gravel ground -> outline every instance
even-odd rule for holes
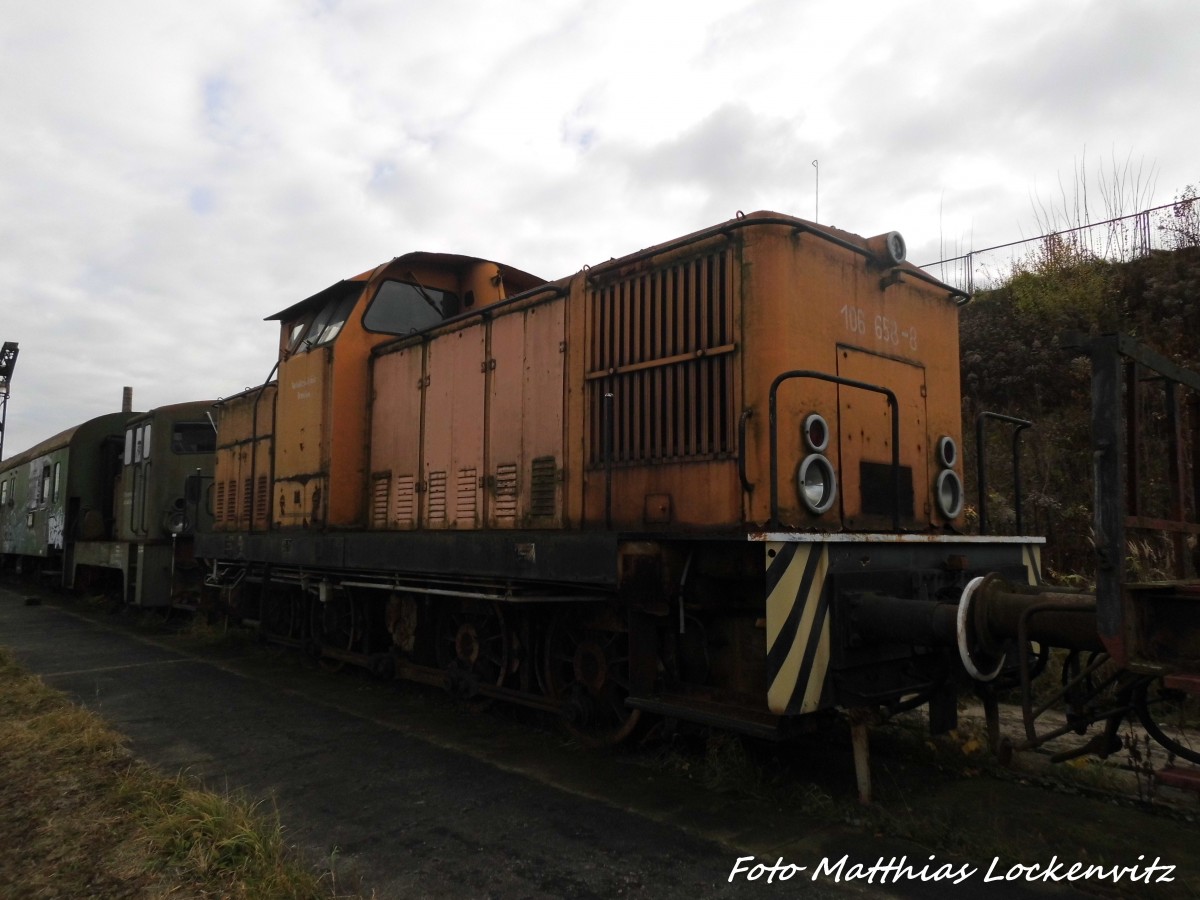
[[[289,837],[315,864],[334,868],[340,886],[368,897],[594,898],[622,897],[686,898],[729,897],[963,896],[1016,897],[1068,892],[1067,885],[983,879],[997,856],[993,877],[1017,864],[1082,861],[1148,865],[1158,855],[1178,868],[1174,884],[1131,885],[1139,896],[1165,896],[1176,887],[1196,896],[1196,824],[1008,781],[954,776],[929,782],[921,772],[905,774],[906,764],[885,761],[876,771],[892,810],[847,823],[828,811],[808,812],[774,792],[719,792],[646,762],[640,755],[581,752],[543,722],[531,727],[517,717],[467,711],[426,689],[380,685],[350,673],[327,674],[291,655],[227,643],[209,648],[168,636],[150,636],[125,621],[53,602],[26,606],[27,589],[0,589],[0,641],[29,669],[101,714],[129,738],[134,753],[169,774],[185,770],[216,789],[235,789],[276,804]],[[973,870],[963,884],[907,877],[885,884],[849,867],[903,857],[918,871],[934,856],[929,873]],[[728,878],[739,857],[806,868],[788,882]],[[902,834],[905,817],[946,831],[945,847],[957,848],[957,856],[883,834]],[[842,810],[854,787],[846,765],[830,781]],[[810,877],[824,859],[834,865],[848,854],[844,868]],[[1079,833],[1055,824],[1056,819],[1087,828]],[[1090,889],[1112,887],[1094,880],[1077,884]]]

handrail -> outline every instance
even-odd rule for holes
[[[748,494],[752,493],[754,486],[749,480],[747,470],[746,448],[747,428],[748,420],[753,416],[753,408],[745,408],[741,414],[739,420],[738,471],[743,491]]]
[[[986,479],[986,446],[984,440],[984,426],[986,419],[1010,423],[1017,426],[1013,433],[1013,462],[1014,506],[1016,531],[1018,535],[1023,533],[1022,496],[1020,473],[1020,438],[1022,431],[1034,425],[1031,421],[989,411],[984,411],[979,413],[976,419],[976,447],[979,530],[980,535],[988,535]]]
[[[614,396],[611,391],[605,393],[602,399],[602,448],[605,473],[605,529],[612,529],[613,442],[614,418]]]
[[[778,527],[778,493],[777,472],[778,468],[777,447],[777,390],[784,381],[797,378],[809,378],[885,395],[889,405],[891,424],[893,500],[892,530],[900,531],[901,489],[900,485],[898,401],[894,392],[887,388],[811,370],[791,370],[779,374],[772,382],[769,393],[770,513],[770,525]]]

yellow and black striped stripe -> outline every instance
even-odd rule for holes
[[[1042,583],[1041,566],[1041,546],[1034,544],[1028,544],[1023,546],[1023,550],[1022,555],[1027,574],[1028,585],[1037,585]]]
[[[812,712],[822,707],[822,698],[829,667],[831,646],[828,598],[824,589],[829,564],[827,546],[821,543],[797,542],[767,542],[766,547],[766,608],[768,705],[772,712],[779,714],[796,714]]]

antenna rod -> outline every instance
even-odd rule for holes
[[[819,160],[815,159],[811,162],[814,169],[814,182],[815,186],[814,191],[815,203],[814,222],[819,223]]]

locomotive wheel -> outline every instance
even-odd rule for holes
[[[297,629],[296,615],[297,600],[290,592],[283,594],[272,592],[263,597],[262,627],[268,637],[293,638]]]
[[[470,698],[477,692],[478,684],[501,686],[509,672],[511,642],[503,613],[497,603],[465,603],[460,607],[443,611],[439,618],[437,645],[437,660],[439,667],[448,673],[450,692]]]
[[[1200,697],[1183,690],[1166,687],[1160,677],[1137,683],[1133,692],[1133,706],[1142,725],[1152,738],[1170,752],[1193,763],[1200,763]]]
[[[581,610],[570,609],[559,612],[552,620],[545,640],[545,683],[548,695],[562,704],[564,724],[577,739],[589,746],[616,745],[634,732],[640,719],[641,710],[627,708],[625,701],[629,694],[629,635],[619,624]]]
[[[324,604],[317,602],[313,603],[312,634],[317,648],[326,647],[353,652],[361,648],[364,625],[364,618],[360,603],[348,594],[336,593]],[[346,665],[343,660],[320,658],[319,665],[329,671],[338,671]]]

